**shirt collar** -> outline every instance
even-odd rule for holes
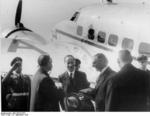
[[[72,77],[74,77],[75,70],[71,72],[70,71],[67,71],[68,75],[69,75],[69,77],[72,72]]]
[[[103,68],[100,74],[102,75],[104,73],[108,67],[109,66],[107,66]]]

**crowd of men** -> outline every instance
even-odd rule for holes
[[[97,79],[95,87],[91,88],[89,83],[85,72],[80,71],[80,67],[81,61],[73,56],[69,55],[65,56],[64,61],[66,67],[66,71],[58,77],[57,82],[55,82],[48,72],[52,70],[52,60],[50,55],[39,55],[38,62],[39,68],[35,74],[32,79],[28,76],[22,74],[22,58],[18,57],[14,58],[11,63],[11,68],[6,77],[2,78],[2,111],[150,111],[150,71],[146,68],[148,60],[146,56],[143,55],[137,58],[141,66],[141,70],[137,68],[132,65],[132,57],[131,53],[127,50],[120,50],[117,60],[120,68],[120,72],[116,72],[108,66],[108,60],[106,56],[102,53],[97,53],[93,58],[92,66],[98,71],[101,72]]]

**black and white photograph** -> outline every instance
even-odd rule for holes
[[[1,85],[1,99],[0,101],[1,107],[0,111],[2,116],[9,116],[13,115],[17,116],[27,116],[31,113],[37,113],[37,112],[50,114],[48,113],[67,112],[73,113],[74,112],[92,112],[91,116],[96,113],[98,115],[104,114],[110,112],[135,112],[150,113],[150,0],[0,0],[0,47],[1,52],[0,59],[1,63],[0,67]]]

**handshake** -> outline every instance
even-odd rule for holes
[[[62,89],[62,83],[58,82],[55,82],[55,86],[59,89]]]

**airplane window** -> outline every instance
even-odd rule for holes
[[[90,28],[88,31],[88,37],[90,40],[94,40],[95,36],[95,32],[94,29]]]
[[[112,46],[116,46],[118,42],[118,36],[113,34],[111,34],[109,35],[108,44]]]
[[[97,38],[98,42],[103,43],[105,42],[106,34],[105,32],[99,31]]]
[[[75,12],[73,16],[72,16],[70,20],[73,21],[77,21],[78,18],[80,13],[79,12]]]
[[[82,36],[83,31],[83,27],[78,25],[77,28],[77,35]]]
[[[134,41],[133,40],[128,38],[124,38],[124,40],[122,42],[122,48],[125,49],[132,50],[134,45]]]
[[[139,51],[140,54],[145,54],[150,55],[150,43],[146,43],[142,42],[141,44],[140,42]]]

